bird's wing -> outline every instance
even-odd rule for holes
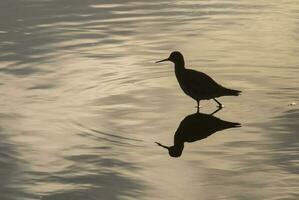
[[[203,94],[207,94],[220,92],[218,91],[224,88],[223,87],[206,74],[202,72],[200,72],[193,70],[190,69],[186,70],[186,75],[185,84],[192,90],[196,92]]]

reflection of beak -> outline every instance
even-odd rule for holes
[[[167,149],[168,149],[170,148],[166,146],[161,144],[162,143],[155,142],[157,145]]]
[[[155,62],[158,63],[166,61],[169,61],[169,58],[165,59]]]

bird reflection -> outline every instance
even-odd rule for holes
[[[198,113],[192,114],[184,118],[181,122],[179,126],[174,135],[174,146],[166,146],[160,143],[156,142],[156,144],[162,147],[167,149],[171,157],[180,157],[183,151],[185,142],[189,142],[189,143],[204,139],[215,133],[226,129],[231,128],[241,127],[241,124],[222,120],[212,115],[219,111],[219,109],[214,112],[210,114]]]

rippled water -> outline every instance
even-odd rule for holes
[[[290,103],[298,103],[299,91],[299,5],[297,0],[255,0],[151,1],[53,0],[5,0],[0,2],[0,109],[0,200],[37,199],[106,199],[203,199],[207,200],[224,199],[299,199],[299,150],[298,131],[299,107]],[[168,146],[173,144],[174,133],[181,124],[189,123],[197,103],[183,94],[176,81],[171,63],[159,64],[153,63],[168,56],[172,50],[180,50],[184,54],[188,66],[209,74],[223,85],[244,91],[242,96],[219,98],[226,107],[214,116],[222,120],[241,123],[243,127],[223,130],[203,140],[186,144],[180,158],[169,157],[167,150],[155,145],[156,141]],[[201,112],[210,113],[215,110],[215,102],[204,100]],[[215,119],[203,114],[209,124]]]

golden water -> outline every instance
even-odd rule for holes
[[[289,104],[299,102],[299,5],[297,0],[238,0],[170,1],[30,0],[10,0],[0,2],[0,162],[0,200],[34,199],[75,200],[87,199],[108,200],[118,199],[163,200],[185,199],[192,200],[299,199],[299,135],[299,106]],[[186,144],[182,156],[178,158],[169,157],[167,150],[155,145],[155,141],[172,146],[174,134],[180,123],[186,116],[195,112],[196,102],[183,94],[176,80],[171,63],[157,64],[153,62],[167,57],[172,50],[179,50],[184,54],[188,67],[207,73],[224,86],[244,91],[240,97],[224,97],[219,99],[226,107],[214,115],[223,120],[242,123],[242,127],[218,132],[204,140]],[[212,101],[203,101],[201,112],[212,113],[217,105]]]

